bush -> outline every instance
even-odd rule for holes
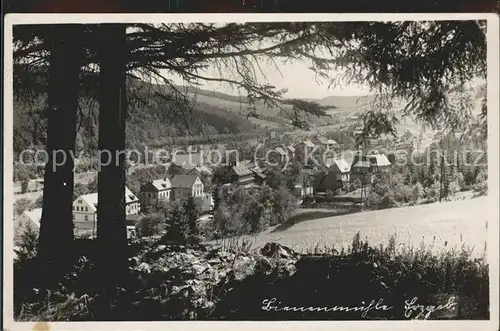
[[[303,200],[303,203],[301,203],[305,206],[308,206],[314,203],[315,201],[314,196],[310,195],[306,195]]]
[[[357,179],[351,182],[346,185],[346,189],[349,193],[350,192],[357,190],[361,188],[362,184],[360,179]]]
[[[229,245],[212,249],[208,246],[176,247],[147,242],[131,259],[130,282],[108,297],[101,294],[93,281],[100,275],[89,261],[78,262],[57,288],[34,296],[27,295],[16,285],[15,300],[24,304],[15,311],[15,320],[72,321],[113,320],[146,321],[185,320],[288,320],[292,318],[304,320],[375,320],[379,319],[400,320],[417,319],[418,307],[411,316],[405,315],[405,301],[418,296],[418,303],[429,304],[437,297],[443,296],[446,300],[452,295],[458,297],[458,306],[452,319],[472,320],[489,319],[489,266],[484,256],[475,258],[468,249],[445,249],[438,253],[431,247],[416,247],[399,244],[394,237],[389,238],[388,245],[370,246],[357,232],[350,247],[340,250],[330,247],[323,249],[313,248],[312,254],[299,254],[287,247],[274,243],[267,244],[259,251],[252,249],[252,240],[230,238]],[[289,307],[356,307],[367,298],[382,299],[391,309],[370,309],[365,317],[361,311],[336,310],[330,313],[306,310],[300,313],[283,310],[261,310],[265,298],[277,298]],[[25,269],[15,268],[15,278],[22,273],[37,277],[35,272],[28,273]],[[30,292],[32,283],[25,280],[24,284]],[[438,312],[430,314],[429,320],[437,318]],[[353,291],[349,284],[355,283],[357,290]]]
[[[281,188],[273,192],[272,199],[272,216],[271,225],[279,224],[287,221],[289,217],[293,214],[297,208],[297,201],[293,195],[287,190],[283,188]]]
[[[481,170],[478,174],[476,178],[476,183],[473,187],[474,192],[475,192],[479,195],[483,195],[487,194],[488,188],[488,184],[487,182],[488,178],[487,171],[483,170]]]
[[[144,237],[149,236],[157,235],[162,233],[165,229],[165,219],[164,215],[157,213],[152,213],[146,215],[137,222],[136,227],[140,236]]]

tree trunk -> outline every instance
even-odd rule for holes
[[[53,29],[50,64],[48,102],[49,106],[48,116],[47,141],[48,162],[45,168],[43,198],[43,209],[41,221],[38,251],[39,257],[43,264],[42,270],[46,271],[48,278],[57,281],[56,274],[71,257],[74,236],[73,231],[73,217],[72,210],[74,177],[73,170],[74,163],[73,158],[75,146],[79,83],[79,79],[82,57],[82,48],[78,34],[80,30],[79,25],[56,25]]]
[[[99,45],[100,77],[99,136],[100,170],[98,174],[97,238],[100,255],[100,265],[106,286],[113,287],[127,269],[127,248],[125,202],[125,127],[126,105],[125,82],[127,51],[125,26],[118,24],[104,24],[99,27]]]

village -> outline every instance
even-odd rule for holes
[[[310,206],[311,201],[318,202],[329,200],[333,203],[328,208],[341,207],[343,203],[356,208],[363,205],[363,194],[365,199],[376,174],[388,170],[395,163],[398,156],[409,152],[421,150],[422,133],[417,138],[408,130],[400,136],[383,139],[372,137],[356,150],[347,144],[341,144],[324,134],[319,134],[292,141],[285,139],[288,143],[275,146],[276,142],[283,141],[274,134],[267,145],[266,156],[240,160],[238,150],[223,150],[219,145],[218,155],[224,155],[224,162],[214,163],[206,157],[211,155],[210,146],[194,145],[183,148],[177,147],[170,162],[162,166],[166,171],[163,176],[140,182],[139,189],[132,190],[126,187],[125,196],[125,206],[128,238],[138,237],[139,233],[137,226],[144,217],[166,204],[183,201],[192,196],[198,203],[199,222],[213,220],[216,203],[216,195],[222,192],[226,195],[237,187],[251,193],[267,185],[269,172],[277,170],[288,175],[291,165],[298,165],[293,178],[293,183],[289,187],[298,208]],[[75,197],[73,204],[73,219],[75,235],[94,238],[97,231],[97,211],[98,193],[92,192]],[[38,231],[43,208],[29,208],[16,218],[16,239],[28,227]],[[43,180],[32,180],[24,185],[24,192],[43,192]],[[362,131],[353,131],[355,139]],[[304,160],[304,155],[311,155],[309,160]],[[440,135],[430,135],[431,139]],[[315,161],[315,155],[319,161]]]

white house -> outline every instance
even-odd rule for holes
[[[98,193],[92,193],[90,194],[83,195],[74,200],[73,205],[73,217],[75,229],[76,232],[89,232],[96,233],[97,229],[97,215],[98,197]],[[139,199],[127,188],[125,188],[125,193],[126,205],[125,207],[126,215],[138,214],[140,211]]]

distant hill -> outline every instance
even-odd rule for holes
[[[320,99],[315,101],[322,105],[329,106],[333,106],[337,107],[339,111],[347,111],[367,109],[371,104],[375,101],[376,95],[366,95],[362,96],[331,96]]]
[[[267,108],[262,102],[255,104],[258,117],[248,117],[249,104],[246,96],[237,96],[198,88],[177,86],[193,101],[192,113],[187,116],[173,116],[171,109],[173,103],[157,96],[154,91],[170,92],[167,87],[137,80],[130,80],[128,85],[150,105],[130,104],[127,131],[127,142],[131,147],[143,144],[153,144],[160,145],[171,144],[176,137],[199,137],[246,133],[261,135],[272,129],[280,131],[293,131],[287,120],[291,106]],[[320,99],[306,99],[327,106],[335,106],[334,110],[329,111],[330,116],[319,117],[302,114],[303,119],[310,125],[313,130],[324,132],[339,129],[346,118],[354,121],[372,107],[377,95],[355,96],[337,96],[333,95]],[[44,144],[44,120],[42,115],[46,98],[42,95],[39,99],[33,101],[28,105],[16,101],[14,107],[14,138],[15,150],[21,150],[33,145]],[[82,103],[81,126],[76,142],[84,149],[94,149],[96,145],[97,119],[97,104]],[[398,126],[401,132],[409,130],[416,134],[421,130],[421,126],[408,118]],[[478,88],[478,98],[484,97],[486,90],[485,84]]]

